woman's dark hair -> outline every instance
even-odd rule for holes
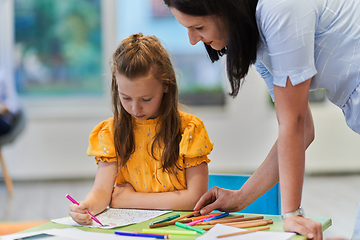
[[[194,16],[202,16],[215,15],[223,19],[229,33],[227,46],[219,51],[205,44],[205,47],[212,62],[219,60],[219,58],[225,54],[227,55],[226,66],[227,64],[227,73],[231,88],[231,96],[236,97],[242,83],[242,79],[247,75],[250,65],[254,63],[256,59],[256,54],[257,48],[260,38],[255,15],[256,7],[258,0],[164,0],[164,2],[169,8],[174,8],[183,13]]]

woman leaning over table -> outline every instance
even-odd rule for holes
[[[212,62],[226,54],[227,72],[232,91],[230,95],[235,97],[251,64],[255,64],[257,70],[264,79],[274,102],[279,128],[277,140],[262,164],[240,190],[232,191],[215,187],[203,195],[195,207],[205,213],[218,209],[225,211],[238,211],[243,209],[268,190],[279,181],[281,190],[282,210],[285,230],[299,233],[310,239],[322,239],[322,228],[319,222],[303,217],[301,206],[301,201],[305,160],[305,151],[314,139],[314,126],[308,100],[309,89],[324,88],[329,100],[342,109],[348,126],[354,131],[360,134],[360,1],[355,0],[204,0],[163,0],[181,25],[187,28],[190,44],[195,44],[202,40]]]

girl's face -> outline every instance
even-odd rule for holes
[[[168,87],[155,78],[150,74],[146,76],[133,79],[130,79],[116,72],[115,76],[117,81],[120,100],[125,110],[131,115],[138,120],[143,120],[152,119],[158,117],[160,112],[160,107],[163,98],[163,94],[168,91]]]
[[[194,45],[200,41],[204,42],[205,44],[210,45],[213,49],[217,50],[221,50],[227,45],[228,39],[228,33],[226,29],[226,26],[223,20],[219,17],[213,15],[205,16],[194,16],[186,14],[180,11],[175,8],[171,7],[171,11],[179,23],[188,29],[188,33],[190,44]]]

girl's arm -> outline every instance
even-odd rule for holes
[[[106,209],[110,202],[114,184],[117,173],[117,162],[102,162],[100,161],[98,166],[96,175],[93,187],[86,197],[84,201],[80,202],[79,206],[75,204],[71,204],[69,208],[69,214],[74,220],[80,224],[86,225],[91,223],[91,216],[86,212],[89,212],[95,215],[101,212]]]
[[[186,169],[186,175],[187,189],[183,190],[169,192],[155,193],[149,193],[135,192],[130,184],[123,184],[117,187],[115,187],[110,206],[114,208],[128,208],[151,209],[183,210],[192,210],[198,200],[208,189],[208,168],[207,163],[201,163],[200,165],[192,167]]]

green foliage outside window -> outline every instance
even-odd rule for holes
[[[99,94],[103,93],[102,66],[101,31],[100,0],[15,0],[15,26],[15,33],[16,83],[19,93],[23,95],[67,95],[90,94]]]

